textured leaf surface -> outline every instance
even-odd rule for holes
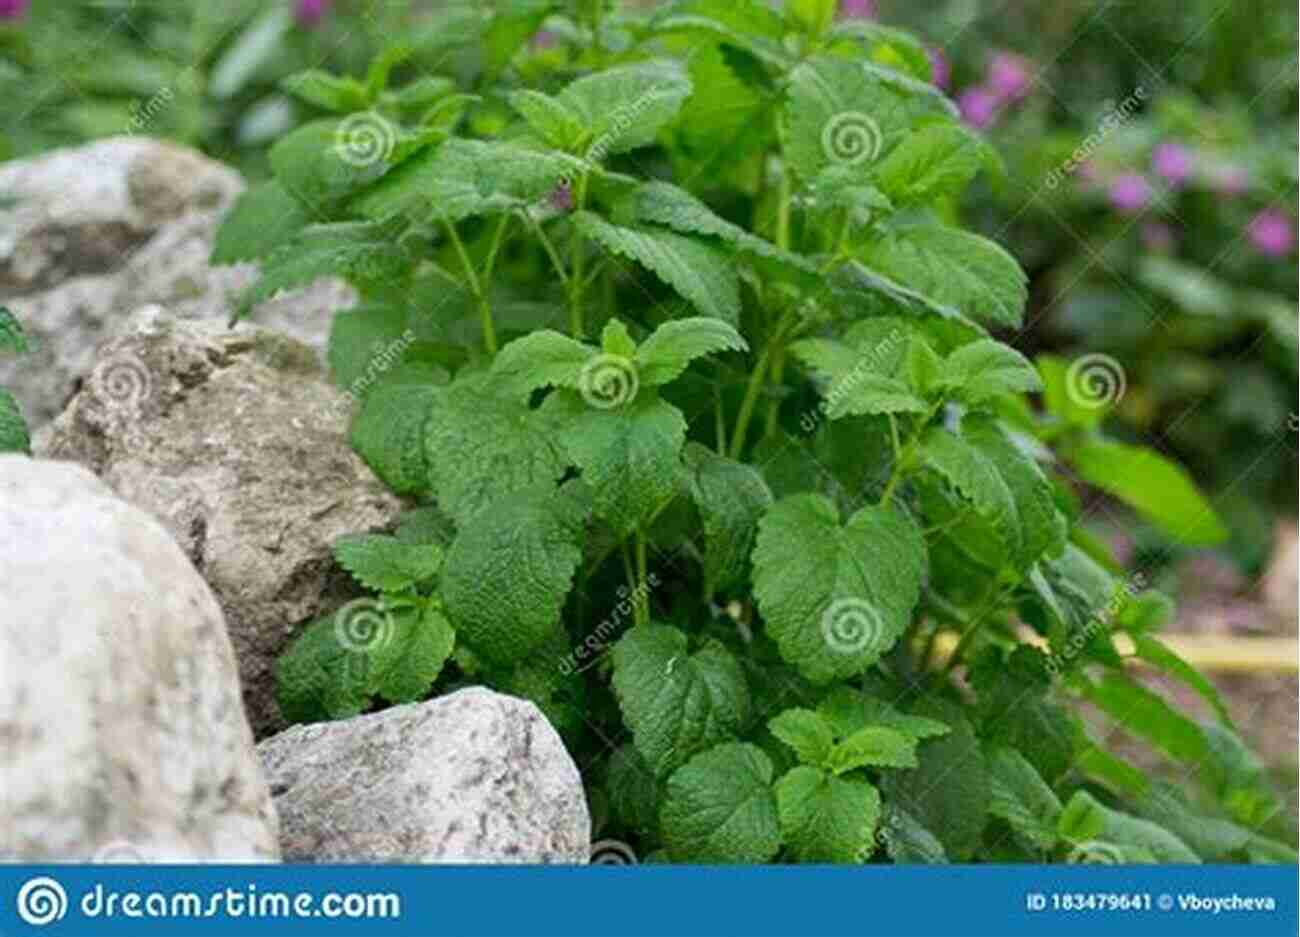
[[[780,832],[775,796],[772,790],[773,768],[768,756],[751,744],[727,743],[698,754],[669,778],[660,817],[665,845],[674,860],[704,863],[760,863],[771,859],[780,848]]]
[[[313,221],[313,217],[303,204],[277,181],[269,180],[251,187],[241,195],[218,229],[210,258],[212,264],[225,264],[254,260],[269,254]]]
[[[428,694],[455,645],[455,633],[448,619],[436,608],[428,607],[422,610],[407,610],[393,616],[393,635],[372,654],[369,672],[370,690],[394,705],[420,700]]]
[[[430,479],[424,444],[424,427],[436,402],[440,400],[440,389],[435,386],[401,385],[380,385],[366,396],[364,404],[354,418],[351,429],[351,444],[379,478],[401,495],[429,490]]]
[[[868,506],[860,510],[843,526],[835,506],[821,495],[794,495],[776,503],[761,522],[753,556],[755,593],[768,632],[776,641],[783,657],[814,682],[823,683],[863,672],[897,641],[909,623],[918,596],[925,559],[925,544],[915,524],[897,509]]]
[[[907,136],[878,163],[872,175],[877,186],[893,201],[904,204],[959,194],[983,167],[996,163],[996,156],[985,141],[957,124],[933,124]]]
[[[828,418],[837,419],[845,416],[893,413],[924,413],[928,406],[897,374],[897,361],[892,346],[866,343],[857,348],[829,339],[814,338],[794,342],[789,351],[826,381],[823,405]],[[905,336],[900,331],[897,340],[899,350],[905,346]]]
[[[778,781],[775,788],[782,837],[794,858],[802,862],[852,863],[865,861],[874,850],[876,826],[880,815],[880,798],[876,789],[865,780],[841,778],[807,765],[793,768]]]
[[[0,452],[30,453],[30,434],[18,403],[9,391],[0,387]]]
[[[1147,861],[1166,863],[1200,864],[1200,858],[1175,835],[1152,822],[1106,807],[1085,791],[1080,790],[1075,793],[1061,815],[1062,834],[1078,842],[1086,850],[1089,844],[1103,844],[1118,847],[1122,858],[1127,862],[1141,861],[1140,857],[1152,856]]]
[[[887,852],[896,864],[944,864],[948,862],[942,843],[913,816],[896,805],[887,803],[883,811],[881,835]]]
[[[494,666],[508,666],[528,656],[556,627],[581,556],[578,544],[585,518],[584,506],[571,492],[541,485],[498,496],[461,529],[447,556],[442,577],[442,595],[457,632],[476,654]]]
[[[1016,749],[1001,747],[988,752],[990,787],[989,813],[1007,821],[1015,831],[1039,849],[1045,851],[1051,850],[1058,843],[1057,824],[1062,807],[1060,801],[1031,764]]]
[[[759,520],[773,503],[773,496],[761,474],[751,466],[726,458],[696,443],[687,443],[683,453],[692,497],[699,511],[704,534],[704,563],[705,577],[715,590],[726,590],[739,583],[746,574]]]
[[[645,834],[655,833],[658,823],[658,807],[663,791],[663,786],[634,744],[625,744],[612,753],[607,769],[606,789],[614,815],[629,828]]]
[[[549,145],[558,149],[566,150],[577,145],[584,132],[583,118],[558,99],[539,91],[528,89],[521,89],[510,93],[509,104],[522,115],[531,128]]]
[[[0,353],[24,354],[30,350],[30,343],[20,323],[14,314],[6,307],[0,306]]]
[[[1145,739],[1157,748],[1174,758],[1194,764],[1200,763],[1207,755],[1206,739],[1199,726],[1173,708],[1160,696],[1119,674],[1107,674],[1100,682],[1090,686],[1088,692],[1089,699],[1110,716],[1125,731]]]
[[[502,383],[502,393],[526,398],[533,390],[550,386],[578,388],[584,364],[597,353],[592,347],[552,330],[540,330],[515,340],[502,348],[493,363],[492,376]]]
[[[360,713],[365,707],[370,696],[368,670],[364,656],[349,651],[338,641],[335,616],[331,614],[311,623],[276,663],[277,701],[281,714],[290,723],[349,718]]]
[[[991,339],[980,339],[955,350],[945,360],[942,371],[943,384],[954,392],[963,401],[970,404],[980,404],[1002,394],[1041,391],[1042,383],[1032,363],[1009,345]]]
[[[831,723],[816,711],[799,708],[793,708],[784,711],[769,721],[767,725],[774,736],[794,750],[800,761],[807,765],[823,766],[827,763],[834,745],[834,739]]]
[[[557,99],[580,118],[587,131],[587,156],[596,160],[652,143],[663,126],[675,116],[692,90],[691,82],[679,63],[669,60],[655,60],[614,67],[579,79],[565,88]]]
[[[685,319],[669,321],[658,327],[637,350],[634,361],[642,384],[652,386],[668,383],[678,377],[694,359],[725,351],[748,351],[748,345],[732,325],[716,318],[694,317]]]
[[[626,722],[632,729],[635,745],[656,776],[665,777],[697,753],[737,737],[750,716],[751,701],[740,663],[720,644],[713,640],[693,654],[688,653],[686,634],[673,627],[653,624],[634,627],[615,645],[613,686]]]
[[[378,591],[395,591],[407,588],[435,575],[441,566],[443,551],[438,546],[430,544],[420,545],[405,543],[392,536],[373,534],[346,535],[335,542],[333,549],[336,560],[362,584]]]
[[[940,475],[969,502],[975,511],[994,525],[1013,554],[1020,553],[1020,521],[1015,499],[993,462],[965,439],[937,426],[925,432],[922,442],[922,455],[926,466]]]

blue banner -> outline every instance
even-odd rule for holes
[[[1118,866],[1114,865],[775,867],[602,866],[582,867],[0,865],[0,935],[256,935],[398,935],[482,937],[643,937],[741,935],[748,937],[836,937],[840,935],[966,937],[1105,935],[1153,937],[1296,935],[1298,879],[1295,866]]]

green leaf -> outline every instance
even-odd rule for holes
[[[606,789],[614,815],[629,828],[645,835],[654,835],[658,824],[658,806],[662,797],[663,786],[640,753],[633,744],[625,744],[611,754],[606,774]]]
[[[1057,825],[1062,808],[1060,801],[1033,766],[1015,749],[999,746],[987,754],[990,779],[989,813],[1007,821],[1016,832],[1039,850],[1048,851],[1054,848],[1058,840]]]
[[[653,143],[662,127],[674,118],[691,92],[693,86],[679,62],[668,60],[652,60],[617,66],[576,80],[559,93],[558,100],[579,118],[586,130],[586,157],[600,163],[607,157]]]
[[[1216,688],[1207,678],[1156,637],[1148,634],[1129,632],[1137,657],[1153,665],[1166,674],[1179,680],[1199,694],[1214,710],[1219,719],[1230,728],[1234,723]]]
[[[455,222],[472,216],[506,213],[535,203],[549,195],[563,180],[579,176],[587,166],[581,161],[557,152],[541,152],[498,141],[483,141],[454,138],[411,157],[366,192],[355,204],[360,213],[372,218],[385,218],[398,213],[421,222]]]
[[[408,310],[395,303],[364,303],[335,314],[329,335],[328,353],[331,375],[335,384],[357,399],[362,399],[388,374],[401,363],[407,349],[414,343],[415,337],[408,329]]]
[[[957,124],[944,123],[927,126],[907,136],[874,167],[871,177],[882,192],[897,203],[906,204],[959,194],[982,168],[996,164],[997,157],[985,141]]]
[[[818,713],[808,709],[794,708],[786,710],[768,721],[768,727],[774,736],[794,750],[800,761],[805,764],[820,767],[826,765],[834,745],[831,723]]]
[[[311,722],[355,716],[364,710],[370,697],[368,672],[365,656],[350,651],[338,641],[336,616],[332,614],[312,622],[276,662],[277,702],[282,716],[290,723]]]
[[[836,745],[830,756],[829,767],[837,775],[865,766],[897,768],[915,768],[918,764],[916,757],[916,740],[892,729],[879,726],[868,726],[857,731]]]
[[[1154,857],[1150,861],[1161,863],[1200,864],[1200,858],[1175,835],[1152,822],[1106,807],[1084,790],[1075,793],[1061,815],[1059,833],[1077,844],[1073,861],[1099,861],[1106,863],[1142,861],[1146,856]]]
[[[581,470],[583,482],[594,492],[595,515],[609,523],[619,535],[625,535],[651,518],[678,490],[681,480],[680,454],[685,438],[686,424],[681,412],[655,395],[644,395],[618,407],[593,406],[576,394],[569,392],[550,396],[540,410],[558,427],[554,438],[569,461]]]
[[[551,0],[514,0],[510,3],[497,6],[482,36],[481,45],[489,74],[495,75],[507,66],[526,41],[536,33],[548,15],[555,11],[559,5]]]
[[[384,383],[373,389],[366,397],[351,426],[350,438],[352,446],[377,476],[400,495],[428,491],[430,484],[429,466],[425,456],[424,428],[436,403],[441,400],[441,389],[435,386]]]
[[[905,382],[894,375],[897,368],[895,346],[900,351],[906,347],[906,333],[899,330],[892,340],[888,339],[883,343],[868,343],[856,348],[832,340],[816,338],[798,341],[789,346],[790,353],[818,374],[828,385],[823,394],[823,408],[829,419],[838,419],[846,416],[894,413],[924,413],[928,408],[924,400],[917,396]]]
[[[294,237],[314,219],[305,206],[277,181],[268,180],[251,187],[240,195],[234,206],[218,228],[210,258],[212,264],[229,264],[257,259],[272,253],[287,240]]]
[[[584,365],[597,354],[591,347],[553,330],[540,330],[515,340],[501,349],[493,363],[492,376],[501,383],[501,393],[526,398],[536,389],[553,386],[580,389]]]
[[[336,76],[318,69],[309,69],[286,77],[280,83],[281,88],[299,99],[322,109],[338,113],[347,113],[366,109],[370,105],[366,86],[352,78],[344,76]]]
[[[941,304],[950,306],[971,319],[1000,326],[1020,327],[1027,298],[1027,278],[1014,258],[993,242],[959,229],[932,224],[898,226],[886,235],[864,245],[858,255],[868,266]]]
[[[1009,346],[992,339],[982,339],[963,346],[947,356],[943,366],[942,385],[953,391],[964,402],[971,405],[982,404],[993,398],[1006,394],[1042,391],[1042,383],[1033,365],[1017,351]]]
[[[785,25],[779,13],[761,0],[688,0],[688,2],[665,5],[654,17],[650,27],[657,33],[687,33],[697,40],[703,38],[699,34],[739,48],[778,68],[787,69],[794,63],[794,55],[783,47]],[[698,99],[707,89],[702,87],[693,97]]]
[[[574,574],[582,559],[579,544],[587,512],[574,493],[543,484],[500,495],[464,525],[448,552],[442,575],[442,597],[459,636],[480,657],[493,666],[508,666],[528,656],[557,627]]]
[[[935,836],[906,811],[891,803],[886,803],[883,813],[880,835],[887,852],[896,864],[944,864],[948,862],[943,846]]]
[[[811,681],[821,683],[862,673],[895,644],[910,622],[925,565],[925,544],[914,522],[894,507],[864,506],[842,527],[834,504],[821,495],[805,494],[788,497],[776,503],[762,520],[753,557],[755,594],[768,632],[776,641],[783,657]]]
[[[25,354],[31,350],[31,345],[19,320],[7,307],[0,306],[0,353]]]
[[[577,146],[585,131],[582,115],[574,112],[559,99],[533,89],[520,89],[511,93],[508,100],[510,104],[527,122],[532,129],[550,146],[563,150],[569,150]]]
[[[1158,783],[1152,787],[1137,805],[1138,812],[1145,818],[1168,830],[1189,846],[1204,860],[1228,861],[1232,854],[1248,848],[1252,834],[1246,828],[1226,820],[1202,814],[1191,807],[1181,789],[1167,783]]]
[[[1071,364],[1058,357],[1050,355],[1038,355],[1035,362],[1044,384],[1043,401],[1048,413],[1072,427],[1094,429],[1099,426],[1109,407],[1117,398],[1114,393],[1125,379],[1117,361],[1112,368],[1104,365],[1104,359],[1095,359],[1097,365],[1091,373],[1097,377],[1099,392],[1091,388],[1087,383],[1088,370],[1085,365],[1081,374],[1073,374]],[[1080,394],[1080,380],[1088,392]],[[1086,362],[1086,357],[1077,360]]]
[[[30,433],[16,398],[7,390],[0,388],[0,452],[14,452],[30,454]]]
[[[377,534],[354,534],[339,538],[333,545],[334,555],[339,564],[363,585],[378,591],[399,591],[415,585],[436,575],[442,563],[443,551],[433,544],[420,545],[404,543],[395,537]]]
[[[1175,710],[1159,696],[1119,674],[1109,673],[1099,683],[1087,685],[1087,697],[1115,721],[1124,731],[1142,738],[1174,758],[1192,764],[1198,764],[1207,757],[1208,750],[1205,736],[1197,725]]]
[[[986,823],[990,791],[988,768],[974,732],[957,705],[935,698],[925,698],[917,708],[918,713],[950,725],[952,732],[918,747],[918,768],[885,772],[882,779],[882,792],[887,803],[896,804],[939,839],[947,856],[954,861],[967,861],[979,846]]]
[[[1070,463],[1084,480],[1127,503],[1176,541],[1192,546],[1206,546],[1221,542],[1227,535],[1227,531],[1210,504],[1206,501],[1184,469],[1150,449],[1097,440],[1087,442],[1067,452]]]
[[[512,493],[540,483],[554,486],[568,466],[556,441],[557,425],[548,417],[546,407],[533,410],[517,397],[506,395],[490,373],[461,374],[449,388],[439,389],[424,426],[425,455],[429,469],[429,480],[441,506],[459,524],[466,524],[476,513]]]
[[[875,849],[875,831],[880,815],[880,797],[875,787],[863,780],[836,777],[818,768],[804,765],[793,768],[776,782],[775,791],[782,839],[796,861],[815,863],[864,863]]]
[[[229,46],[212,67],[207,82],[207,93],[219,101],[231,98],[247,85],[256,73],[282,52],[285,37],[294,27],[294,18],[288,5],[273,7],[252,21]]]
[[[363,112],[340,119],[330,118],[307,123],[278,140],[270,149],[268,157],[277,182],[318,219],[323,212],[329,221],[344,200],[381,177],[391,168],[401,131],[397,125],[375,112]]]
[[[566,667],[574,650],[567,632],[561,624],[526,658],[507,670],[495,669],[473,676],[497,691],[533,702],[560,734],[567,747],[572,747],[589,733],[587,695],[582,671]]]
[[[761,474],[751,466],[726,458],[697,443],[688,442],[683,451],[683,459],[687,469],[690,494],[699,511],[704,537],[704,575],[712,589],[721,591],[740,586],[745,578],[759,520],[773,503],[773,496]]]
[[[827,31],[833,21],[839,0],[788,0],[784,7],[790,18],[812,36],[820,36]]]
[[[393,616],[393,634],[373,652],[369,672],[370,690],[394,705],[417,701],[427,696],[453,649],[456,636],[451,624],[437,608],[430,606],[420,610],[406,610]]]
[[[848,687],[842,686],[832,691],[818,704],[818,712],[830,721],[837,736],[848,737],[869,726],[888,728],[915,742],[947,734],[951,729],[945,724],[927,717],[905,714],[885,701]]]
[[[773,770],[770,760],[761,750],[751,744],[727,743],[698,754],[669,778],[660,817],[664,843],[673,860],[681,862],[714,863],[760,863],[772,859],[780,848],[780,831],[776,802],[771,786]]]
[[[738,275],[726,254],[719,249],[702,241],[664,230],[641,230],[613,225],[588,211],[573,214],[573,222],[580,232],[611,253],[635,261],[650,270],[694,305],[703,314],[735,325],[740,319],[740,297]]]
[[[653,386],[665,384],[675,379],[697,358],[725,351],[747,351],[749,346],[732,325],[717,318],[694,317],[666,322],[657,328],[638,349],[634,359],[642,385]]]
[[[854,17],[841,20],[834,28],[831,35],[834,40],[850,40],[867,53],[870,60],[925,82],[932,81],[931,63],[925,47],[915,36],[904,30],[890,27],[872,20]],[[842,41],[836,46],[844,45]]]
[[[1019,516],[1013,495],[992,461],[966,440],[939,427],[931,427],[922,438],[921,451],[925,466],[942,477],[970,503],[977,514],[986,519],[998,530],[1009,550],[1014,554],[1021,550]]]
[[[614,672],[612,684],[637,748],[657,777],[667,776],[697,753],[737,737],[749,720],[752,703],[740,664],[719,642],[710,640],[694,654],[688,653],[687,636],[676,628],[649,623],[630,629],[613,649]]]

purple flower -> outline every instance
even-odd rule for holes
[[[1162,143],[1155,147],[1152,156],[1152,166],[1154,171],[1173,186],[1180,186],[1191,176],[1193,167],[1192,153],[1185,147],[1176,143]]]
[[[1131,214],[1138,212],[1149,203],[1152,193],[1151,186],[1140,173],[1127,173],[1119,176],[1112,182],[1109,191],[1109,199],[1112,206],[1120,212]]]
[[[875,0],[841,0],[838,12],[841,18],[854,18],[875,19],[877,11]]]
[[[1249,223],[1247,229],[1248,237],[1256,249],[1264,255],[1278,258],[1288,256],[1294,250],[1296,241],[1295,229],[1291,219],[1278,209],[1265,209],[1254,216]]]
[[[305,28],[311,28],[317,26],[323,18],[328,8],[329,0],[297,0],[295,11],[295,17],[299,25]]]
[[[0,19],[17,19],[22,17],[27,13],[29,5],[29,0],[0,0]]]
[[[1007,52],[997,53],[990,64],[988,74],[988,84],[1000,102],[1007,102],[1021,99],[1027,95],[1031,80],[1028,63],[1021,57]]]
[[[572,210],[574,206],[573,198],[571,188],[568,183],[562,183],[554,189],[553,189],[548,198],[550,206],[555,210],[561,212],[568,212]]]
[[[951,79],[951,66],[941,49],[932,47],[927,50],[931,67],[932,83],[940,89],[947,90]]]
[[[958,105],[963,121],[977,129],[985,129],[994,123],[997,117],[999,106],[999,100],[995,93],[983,87],[978,86],[965,90],[958,98]]]
[[[1239,195],[1245,192],[1249,186],[1249,174],[1245,168],[1237,165],[1228,164],[1215,167],[1210,174],[1210,182],[1213,189],[1220,194],[1231,196]]]
[[[1166,253],[1172,250],[1175,244],[1175,232],[1168,224],[1158,221],[1152,221],[1143,225],[1141,229],[1141,240],[1146,249],[1153,252]]]
[[[548,30],[542,30],[535,34],[532,39],[532,44],[535,49],[549,49],[559,45],[559,40],[556,34]]]

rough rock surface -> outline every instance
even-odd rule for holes
[[[113,495],[104,484],[79,466],[0,454],[0,766],[0,860],[272,860],[278,857],[275,817],[241,706],[236,669],[222,614],[209,589],[159,523]]]
[[[232,331],[222,324],[178,321],[153,307],[132,316],[125,333],[103,345],[83,387],[56,421],[36,434],[32,448],[37,455],[80,462],[105,480],[114,491],[164,524],[211,587],[223,609],[237,657],[250,722],[259,738],[283,726],[274,697],[273,663],[305,623],[356,595],[352,582],[332,561],[330,544],[341,535],[388,527],[402,507],[352,452],[346,438],[350,399],[329,383],[311,349],[276,332],[243,325]]]
[[[343,721],[295,727],[260,744],[258,748],[281,822],[281,846],[286,861],[357,861],[453,863],[585,863],[589,855],[590,823],[579,773],[554,730],[532,703],[475,687],[424,703],[407,705]]]
[[[97,344],[115,334],[125,316],[146,304],[161,304],[179,318],[227,320],[233,299],[256,275],[252,264],[210,267],[207,261],[217,224],[244,187],[239,174],[186,148],[143,137],[116,137],[0,166],[0,301],[10,306],[38,343],[33,356],[0,359],[0,384],[16,394],[31,425],[39,426],[55,416],[89,369]],[[325,280],[262,305],[254,315],[258,322],[291,334],[317,349],[323,348],[334,310],[354,302],[348,286],[337,280]]]

